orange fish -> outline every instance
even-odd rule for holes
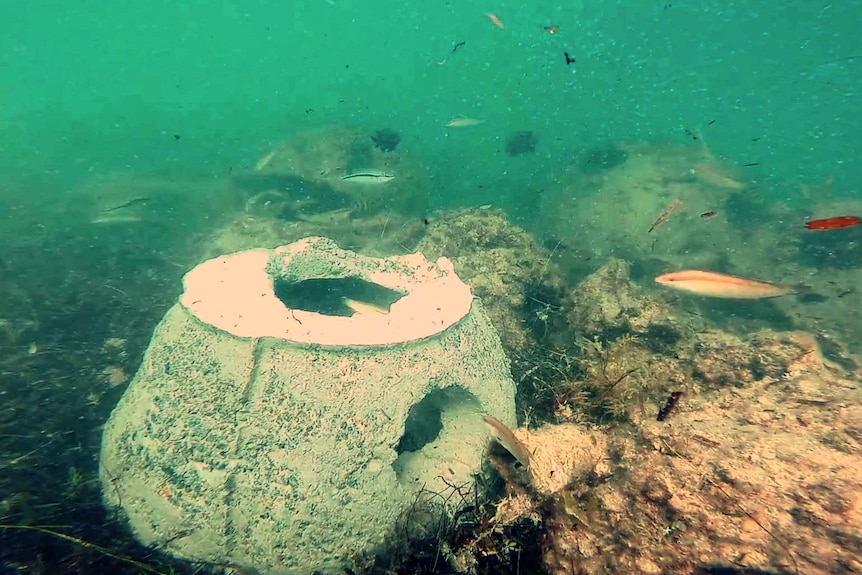
[[[757,280],[743,278],[730,275],[698,270],[685,270],[662,275],[656,278],[656,282],[665,286],[703,296],[731,299],[761,299],[777,297],[797,292],[795,288]]]
[[[856,226],[862,223],[862,219],[856,216],[839,216],[822,219],[812,220],[805,223],[804,225],[806,229],[813,230],[827,230],[838,229]]]
[[[549,33],[551,34],[555,34],[559,31],[559,27],[557,26],[544,26],[543,29]]]
[[[501,21],[495,14],[490,13],[486,14],[486,15],[492,23],[496,26],[501,29],[504,29],[504,25]]]

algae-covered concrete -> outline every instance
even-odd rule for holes
[[[186,293],[157,327],[138,373],[105,427],[101,459],[101,475],[108,504],[122,509],[139,539],[175,555],[208,562],[253,568],[264,574],[339,572],[358,558],[375,552],[422,489],[444,492],[452,486],[468,484],[479,469],[487,438],[481,415],[490,412],[510,425],[514,423],[514,387],[500,343],[478,300],[470,301],[465,315],[429,337],[391,345],[326,346],[276,337],[239,337],[202,320],[184,304],[192,286],[187,282]],[[412,259],[380,264],[386,269],[429,271],[453,282],[445,261],[434,263]],[[376,263],[339,250],[337,259],[361,277]],[[261,270],[290,275],[290,262],[277,265],[264,257]],[[223,306],[241,306],[245,298],[260,298],[262,294],[233,292]],[[283,313],[301,317],[306,327],[313,328],[315,312],[283,309]],[[305,248],[325,250],[331,258],[335,247],[314,239]],[[297,250],[275,251],[269,257],[286,257]],[[392,316],[412,311],[392,305]],[[230,308],[224,317],[235,318]]]

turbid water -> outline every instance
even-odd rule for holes
[[[566,312],[579,282],[615,258],[628,261],[627,278],[698,323],[696,330],[723,329],[743,337],[762,329],[809,331],[830,361],[852,372],[862,345],[862,229],[851,219],[862,215],[862,119],[857,111],[862,84],[862,2],[567,2],[412,2],[337,0],[117,3],[36,1],[0,7],[0,445],[0,573],[194,572],[196,567],[140,547],[121,520],[105,511],[96,475],[101,426],[135,375],[155,325],[182,291],[181,276],[201,260],[227,251],[276,245],[310,234],[329,235],[350,249],[381,255],[424,249],[453,257],[477,294],[487,298],[505,346],[517,324],[529,320],[533,345],[572,350],[588,323]],[[787,286],[792,294],[756,303],[667,295],[652,280],[660,274],[697,268]],[[520,389],[521,424],[548,399],[534,389]],[[450,562],[422,562],[427,547],[410,551],[420,569],[455,569]],[[841,229],[805,229],[810,220],[847,216]],[[511,348],[516,382],[534,367]],[[584,357],[562,379],[590,373]],[[504,312],[512,301],[523,302],[523,317]],[[606,425],[602,415],[585,413],[585,424]],[[526,572],[506,558],[494,569]],[[622,333],[615,328],[601,336],[609,346]],[[686,399],[701,383],[685,380]],[[553,570],[535,555],[532,569]],[[662,402],[633,393],[640,404]]]

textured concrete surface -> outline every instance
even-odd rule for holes
[[[322,346],[272,337],[238,337],[201,320],[181,303],[172,307],[157,327],[138,373],[105,426],[100,470],[107,504],[122,509],[141,542],[190,559],[252,567],[265,574],[338,572],[356,557],[375,552],[422,488],[444,492],[449,484],[467,484],[480,466],[488,436],[481,415],[491,413],[509,425],[514,424],[514,386],[500,342],[478,300],[471,301],[468,314],[437,335],[397,345]],[[238,302],[250,294],[235,293]]]

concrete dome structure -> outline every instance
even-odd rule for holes
[[[514,385],[498,338],[481,306],[444,257],[432,264],[420,254],[378,259],[343,250],[325,238],[310,238],[272,250],[252,250],[212,259],[191,270],[184,278],[184,294],[156,328],[141,367],[105,427],[100,465],[106,503],[123,510],[139,540],[181,557],[254,569],[263,574],[338,572],[351,565],[351,558],[374,553],[394,530],[399,517],[414,503],[418,489],[445,492],[453,485],[467,485],[479,469],[488,437],[481,416],[490,413],[508,425],[514,424]]]

